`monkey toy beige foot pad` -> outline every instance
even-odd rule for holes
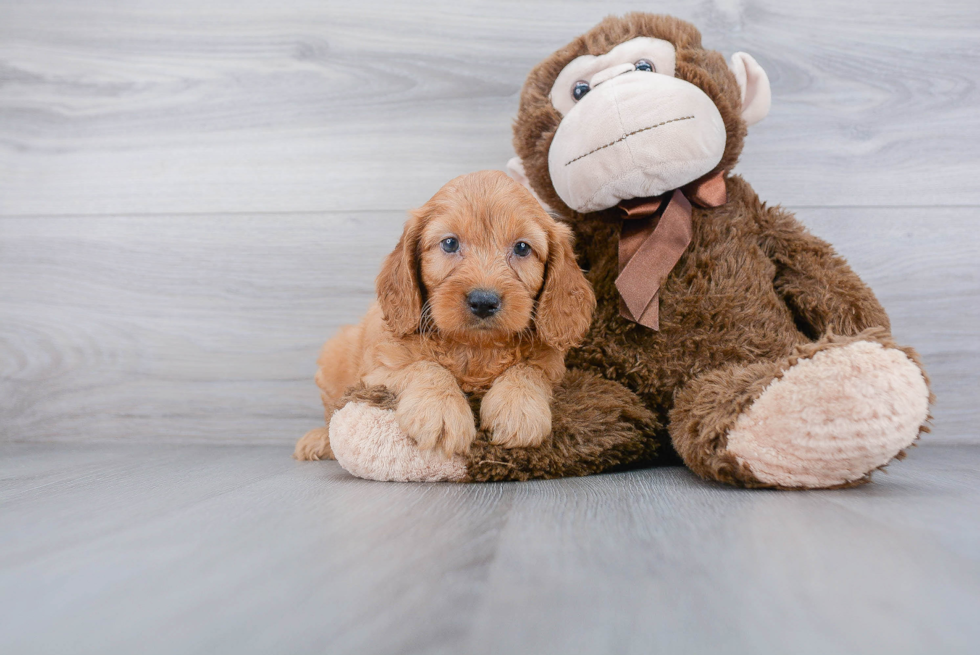
[[[393,411],[361,402],[351,402],[333,414],[330,424],[330,441],[333,452],[339,464],[353,475],[363,478],[384,481],[416,481],[425,482],[462,480],[466,473],[465,459],[459,456],[448,458],[437,449],[421,450],[413,439],[404,433],[398,424]]]
[[[728,437],[728,450],[762,482],[782,487],[815,488],[836,486],[859,480],[890,461],[915,440],[928,416],[929,391],[921,370],[901,351],[868,341],[859,341],[844,347],[822,350],[809,359],[800,360],[772,382],[736,422]]]

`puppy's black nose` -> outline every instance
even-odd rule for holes
[[[486,318],[498,312],[500,308],[500,297],[496,292],[480,289],[472,291],[467,295],[466,300],[472,313],[480,318]]]

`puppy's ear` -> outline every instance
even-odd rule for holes
[[[421,307],[422,303],[418,268],[419,264],[419,243],[423,222],[423,215],[421,209],[411,213],[397,246],[387,257],[376,280],[376,290],[378,299],[384,318],[388,325],[397,336],[402,337],[417,331],[421,317]]]
[[[555,223],[549,230],[549,256],[546,266],[544,286],[539,300],[535,320],[537,332],[546,343],[559,350],[563,351],[578,344],[589,330],[596,301],[592,288],[579,268],[572,247],[572,230],[562,223]]]

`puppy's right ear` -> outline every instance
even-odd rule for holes
[[[387,257],[376,280],[377,297],[385,320],[396,336],[403,337],[417,331],[420,323],[422,303],[418,268],[419,258],[419,244],[422,228],[422,219],[421,210],[411,213],[397,246]]]
[[[554,222],[549,231],[549,255],[546,268],[544,285],[538,303],[535,323],[541,339],[559,351],[565,351],[581,342],[589,331],[596,303],[595,293],[578,265],[573,248],[573,235],[571,229],[563,223]]]

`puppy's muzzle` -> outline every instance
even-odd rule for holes
[[[466,300],[470,310],[474,315],[482,319],[488,318],[497,313],[500,309],[501,302],[499,294],[493,291],[482,289],[477,289],[472,291],[467,295]]]

